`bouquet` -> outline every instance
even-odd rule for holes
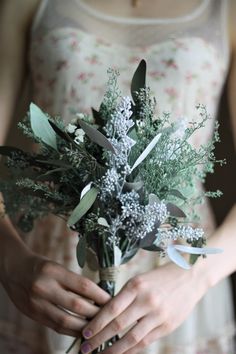
[[[202,129],[209,118],[205,107],[199,104],[196,108],[199,112],[199,122],[192,122],[181,119],[170,122],[170,113],[163,113],[160,117],[155,115],[156,102],[146,84],[146,62],[142,60],[134,74],[131,84],[131,97],[122,97],[118,85],[118,71],[110,69],[106,92],[98,111],[92,108],[91,115],[79,113],[67,126],[60,117],[52,118],[31,102],[29,114],[19,125],[24,134],[38,143],[39,148],[37,152],[26,152],[14,147],[0,146],[0,154],[7,156],[6,163],[11,179],[0,179],[0,191],[3,193],[6,211],[10,216],[17,217],[19,227],[26,232],[31,230],[35,219],[43,217],[51,213],[64,219],[70,228],[78,232],[78,242],[76,253],[79,265],[83,267],[93,259],[100,276],[99,286],[114,297],[117,274],[121,265],[129,261],[141,249],[157,252],[160,257],[167,255],[173,262],[186,269],[200,256],[220,251],[204,247],[206,240],[195,214],[195,207],[205,195],[215,197],[220,195],[219,191],[200,194],[196,186],[203,181],[208,172],[213,172],[213,166],[216,161],[213,153],[215,142],[219,140],[216,126],[212,141],[196,149],[190,144],[189,139],[197,130]],[[115,342],[117,336],[104,344],[94,352],[99,353]],[[189,262],[181,255],[182,251],[190,255]]]

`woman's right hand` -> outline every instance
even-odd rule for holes
[[[33,253],[29,250],[23,247],[18,254],[16,251],[15,258],[11,257],[6,260],[4,270],[1,275],[1,281],[9,296],[18,309],[29,317],[44,325],[53,329],[58,333],[78,337],[86,324],[87,320],[95,316],[99,310],[99,305],[101,306],[110,300],[110,296],[93,282],[86,278],[66,269],[58,263]]]

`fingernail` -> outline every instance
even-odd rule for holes
[[[85,354],[91,352],[92,348],[90,344],[88,343],[83,343],[81,346],[81,350],[83,354]]]
[[[92,331],[89,329],[87,329],[83,331],[83,336],[86,338],[90,338],[92,335]]]

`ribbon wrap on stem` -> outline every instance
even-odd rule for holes
[[[116,283],[119,271],[119,267],[117,267],[113,266],[113,267],[100,268],[99,271],[99,276],[101,281],[107,281]]]

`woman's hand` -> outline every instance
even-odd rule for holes
[[[110,348],[105,350],[103,354],[134,354],[138,353],[145,347],[176,329],[186,318],[203,295],[207,287],[201,279],[196,279],[193,270],[187,271],[177,267],[173,262],[154,270],[135,277],[129,281],[119,293],[107,304],[100,311],[83,330],[83,336],[87,339],[82,346],[82,352],[87,353],[91,352],[105,341],[131,326],[133,327],[117,342]]]
[[[103,305],[110,299],[110,296],[93,282],[86,278],[76,274],[66,269],[57,263],[37,255],[25,248],[24,251],[16,252],[15,257],[7,260],[1,280],[9,296],[18,309],[31,318],[53,329],[58,333],[78,337],[87,322],[86,319],[95,316],[100,308],[94,304]]]

